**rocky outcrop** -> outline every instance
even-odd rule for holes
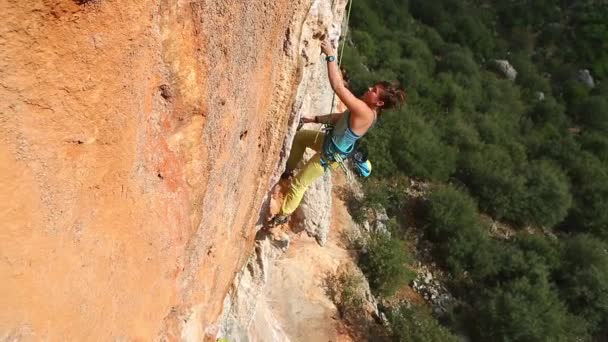
[[[318,65],[319,34],[326,28],[336,37],[340,20],[330,21],[329,1],[296,0],[262,1],[106,1],[1,1],[0,54],[0,161],[2,196],[0,200],[0,272],[3,296],[0,335],[45,340],[86,340],[93,336],[100,340],[202,340],[205,335],[214,339],[217,319],[235,276],[249,258],[267,191],[277,178],[286,154],[280,155],[295,130],[298,116],[309,108],[303,86],[323,90],[304,72]],[[339,16],[345,2],[335,0],[333,15]]]
[[[543,92],[539,91],[537,91],[536,93],[535,91],[536,99],[539,101],[544,101],[545,99],[545,94]]]
[[[589,70],[587,69],[581,69],[583,70],[579,70],[577,76],[578,80],[582,82],[586,86],[591,89],[595,87],[595,82]]]
[[[254,252],[250,257],[244,268],[237,276],[229,293],[224,300],[224,310],[223,315],[218,325],[218,336],[226,337],[230,341],[236,342],[241,341],[248,341],[250,336],[248,328],[254,319],[256,313],[257,299],[261,295],[268,280],[273,261],[284,251],[280,243],[276,243],[266,234],[260,233]],[[267,319],[268,330],[273,332],[277,337],[281,335],[280,330],[276,328],[277,324],[272,324],[272,319]],[[261,339],[264,340],[276,340],[274,339]]]
[[[433,274],[428,266],[418,263],[417,275],[416,279],[412,282],[412,288],[421,294],[426,301],[430,303],[435,314],[442,315],[446,313],[454,300],[451,294],[447,289],[442,280],[435,276]]]
[[[505,77],[514,82],[517,76],[517,72],[513,66],[506,60],[493,60],[492,62],[494,67],[499,72]]]

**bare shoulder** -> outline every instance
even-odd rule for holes
[[[375,116],[374,111],[370,108],[368,107],[366,103],[360,100],[359,99],[360,105],[358,104],[357,106],[353,106],[353,108],[349,108],[351,115],[352,118],[369,119],[373,120]]]
[[[373,110],[364,104],[364,108],[359,108],[356,110],[351,110],[351,115],[349,121],[350,126],[354,133],[360,135],[364,135],[371,126],[375,117]]]

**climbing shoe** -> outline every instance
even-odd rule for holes
[[[281,179],[286,180],[291,179],[294,175],[294,170],[287,170],[281,175]]]
[[[268,228],[272,228],[286,223],[289,221],[289,215],[276,215],[269,221],[267,226]]]

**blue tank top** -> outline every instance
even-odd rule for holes
[[[337,153],[343,159],[347,158],[351,153],[355,147],[356,141],[362,137],[356,134],[351,130],[349,121],[350,117],[350,111],[345,111],[343,117],[338,121],[333,129],[326,136],[323,146],[323,153],[324,157],[332,161],[335,161],[334,154]],[[374,118],[374,122],[370,128],[374,126],[375,122]]]
[[[331,134],[331,140],[333,144],[338,150],[340,152],[347,154],[351,152],[356,142],[361,136],[357,135],[350,129],[350,125],[349,121],[350,117],[350,111],[346,111],[343,116],[336,124]]]

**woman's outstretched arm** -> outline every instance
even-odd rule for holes
[[[341,74],[337,64],[335,53],[330,41],[326,39],[321,44],[322,52],[328,56],[333,56],[333,61],[327,61],[328,78],[331,86],[335,93],[351,112],[354,116],[365,115],[373,115],[369,107],[363,101],[359,99],[345,87]]]

